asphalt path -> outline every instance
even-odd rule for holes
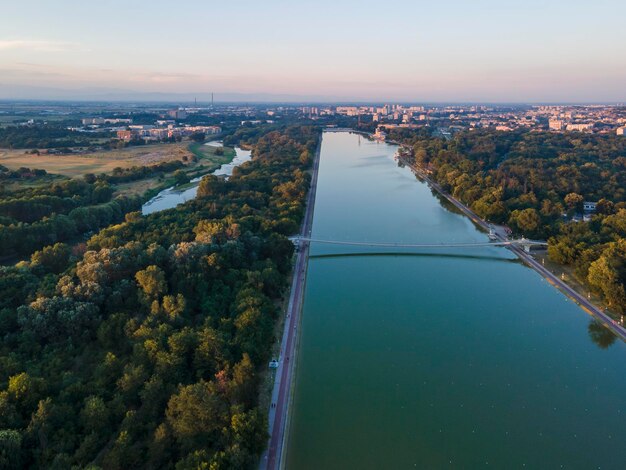
[[[304,295],[309,249],[309,242],[305,240],[299,242],[299,247],[296,255],[290,297],[288,305],[280,351],[280,357],[273,389],[269,417],[269,442],[267,451],[261,456],[260,469],[274,470],[281,468],[284,444],[286,439],[286,426],[290,402],[290,394],[295,368],[295,359],[298,327]],[[302,237],[310,237],[312,226],[320,156],[321,138],[314,157],[312,172],[311,184],[308,195],[304,218],[300,232]]]

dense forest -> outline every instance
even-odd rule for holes
[[[38,187],[26,187],[17,191],[0,194],[0,257],[16,255],[29,255],[34,251],[49,245],[74,239],[78,236],[121,221],[127,213],[138,210],[141,204],[140,197],[113,197],[113,189],[108,183],[109,177],[103,176],[99,179],[92,175],[86,175],[84,179],[65,180]]]
[[[577,278],[603,297],[609,306],[618,313],[626,313],[626,295],[624,289],[626,282],[626,137],[575,133],[471,131],[458,133],[449,140],[433,136],[429,129],[415,130],[398,129],[390,132],[390,138],[405,145],[416,163],[431,172],[434,179],[446,190],[469,206],[479,215],[489,221],[507,224],[518,235],[549,239],[549,258],[558,263],[572,266]],[[597,209],[588,222],[577,221],[583,213],[583,201],[597,202]]]
[[[61,243],[51,244],[32,254],[30,261],[0,269],[0,446],[0,467],[63,469],[74,468],[124,468],[235,469],[254,468],[267,439],[266,411],[258,408],[258,372],[267,366],[275,322],[290,272],[293,246],[286,236],[296,232],[302,218],[312,156],[320,134],[316,128],[294,127],[258,135],[248,141],[253,147],[253,159],[236,169],[229,180],[207,175],[202,181],[196,199],[174,209],[143,216],[137,212],[126,213],[124,221],[98,232],[79,253]],[[61,185],[57,194],[40,194],[40,215],[75,211]],[[95,183],[75,181],[80,198],[94,202]],[[25,216],[14,209],[19,200],[6,205],[2,216],[16,220]]]

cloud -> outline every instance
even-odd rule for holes
[[[59,41],[41,40],[30,40],[18,39],[4,40],[0,39],[0,51],[9,50],[22,50],[50,52],[60,52],[68,50],[76,49],[77,45],[73,43]]]

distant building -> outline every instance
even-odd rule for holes
[[[103,123],[110,124],[132,124],[132,119],[126,118],[105,118]]]
[[[595,202],[586,201],[584,202],[583,203],[583,210],[588,213],[593,212],[597,211],[596,210],[597,203]]]
[[[386,140],[387,135],[383,128],[379,126],[376,130],[373,136],[375,140],[384,141]]]
[[[84,118],[86,119],[82,119],[82,124],[86,126],[87,125],[100,125],[105,123],[105,119],[103,118]]]
[[[563,130],[565,127],[565,123],[563,120],[557,119],[550,119],[549,122],[549,129],[552,130]]]
[[[337,114],[341,114],[349,116],[356,116],[359,114],[358,109],[357,107],[339,106],[336,109]]]
[[[187,112],[184,110],[175,109],[177,110],[171,110],[167,112],[168,116],[172,117],[172,118],[181,120],[187,118]]]
[[[626,136],[626,126],[622,127],[621,127],[616,130],[616,134],[620,136]]]
[[[567,124],[566,129],[566,130],[571,131],[578,131],[582,132],[587,131],[592,129],[594,125],[593,123],[581,123],[579,124]]]
[[[129,130],[120,130],[115,134],[117,134],[117,138],[124,141],[129,141],[133,139],[136,135],[137,134],[133,131]]]

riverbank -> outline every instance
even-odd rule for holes
[[[587,299],[571,286],[547,269],[530,254],[515,246],[509,246],[508,248],[530,267],[539,273],[552,285],[576,303],[587,313],[591,315],[609,329],[621,339],[626,342],[626,329],[617,321],[604,311],[602,306],[598,306],[592,300]],[[410,168],[418,178],[428,183],[430,187],[451,203],[478,226],[484,230],[489,231],[490,224],[481,218],[468,207],[456,198],[445,191],[440,185],[430,178],[424,170],[411,163],[405,158],[398,154],[398,159],[401,163]],[[496,236],[499,241],[506,241],[506,235],[501,231],[496,231]]]
[[[268,420],[269,424],[269,437],[268,447],[261,457],[260,469],[280,469],[284,461],[285,443],[288,435],[289,417],[297,358],[298,333],[305,289],[309,250],[309,242],[302,242],[297,249],[289,301],[285,314],[284,327],[280,350],[279,363],[272,393]],[[321,149],[322,136],[321,136],[313,159],[311,184],[308,193],[306,209],[300,232],[304,236],[310,236],[312,227]]]
[[[221,160],[213,162],[208,166],[195,167],[193,171],[196,176],[186,183],[179,185],[169,185],[160,191],[143,204],[142,209],[142,213],[146,215],[156,211],[172,208],[187,201],[196,197],[197,189],[203,176],[210,174],[227,178],[232,174],[234,168],[242,164],[251,159],[251,153],[236,146],[233,150],[234,158],[220,156]],[[188,172],[187,178],[190,177]]]
[[[623,367],[626,345],[589,317],[532,270],[526,268],[514,254],[486,244],[487,235],[455,207],[421,181],[406,167],[398,166],[392,159],[398,147],[365,140],[352,133],[324,133],[316,196],[312,240],[358,240],[377,243],[432,244],[483,243],[483,246],[415,249],[354,249],[311,242],[306,280],[306,292],[298,332],[297,361],[283,467],[292,470],[356,468],[366,470],[385,468],[477,468],[486,465],[498,468],[558,468],[562,467],[619,468],[625,452],[614,443],[625,436],[620,416],[620,393],[626,382]]]

